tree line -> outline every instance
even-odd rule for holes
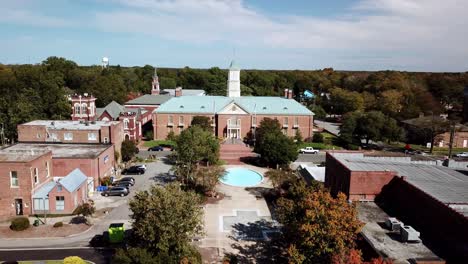
[[[390,71],[368,72],[354,72],[338,71],[328,68],[321,70],[308,71],[290,70],[242,70],[241,75],[241,95],[266,96],[282,96],[284,88],[293,89],[295,95],[301,95],[306,89],[315,92],[316,98],[304,102],[319,116],[326,114],[339,115],[352,111],[381,111],[384,115],[400,120],[415,117],[424,112],[440,113],[449,108],[461,108],[463,87],[468,84],[468,73],[417,73]],[[7,138],[16,138],[16,124],[35,119],[68,119],[71,111],[65,96],[72,93],[89,93],[98,98],[97,107],[103,107],[113,100],[119,103],[123,103],[133,96],[150,92],[154,67],[149,65],[141,67],[129,67],[113,66],[103,69],[99,66],[80,66],[74,62],[65,58],[49,57],[40,64],[30,65],[0,65],[0,123],[4,124]],[[185,89],[203,89],[210,95],[226,95],[227,70],[215,67],[208,69],[185,68],[158,68],[161,89],[181,86]]]

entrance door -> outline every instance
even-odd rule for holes
[[[23,215],[23,206],[22,199],[15,199],[15,203],[16,215]]]

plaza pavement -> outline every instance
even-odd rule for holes
[[[230,186],[220,183],[217,187],[217,191],[225,195],[225,198],[214,204],[208,204],[204,206],[205,216],[204,214],[205,235],[198,245],[202,248],[215,248],[220,259],[226,254],[235,254],[239,253],[237,247],[233,247],[233,245],[245,244],[250,243],[236,240],[232,232],[227,230],[228,226],[224,221],[223,216],[239,216],[234,219],[244,224],[250,222],[251,218],[247,219],[243,219],[243,215],[238,215],[237,209],[244,212],[255,212],[259,216],[258,221],[262,218],[272,218],[266,202],[263,198],[257,198],[255,194],[249,191],[244,187],[238,187]],[[239,167],[249,168],[262,174],[266,173],[266,169],[247,165],[227,165],[226,168]],[[254,188],[272,188],[268,179],[264,178],[263,182]]]

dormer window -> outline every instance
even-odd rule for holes
[[[264,105],[263,110],[266,110],[268,108],[265,106]]]
[[[181,106],[179,107],[183,109],[185,107],[183,105],[179,105]]]
[[[201,106],[201,109],[205,109],[205,106]]]

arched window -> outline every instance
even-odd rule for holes
[[[83,103],[85,104],[82,104],[81,108],[81,112],[82,114],[86,114],[87,113],[86,109],[87,111],[87,104]]]
[[[128,129],[129,120],[128,119],[124,119],[124,129]]]
[[[75,109],[75,115],[80,115],[81,113],[80,105],[78,104],[76,104],[74,105]]]

